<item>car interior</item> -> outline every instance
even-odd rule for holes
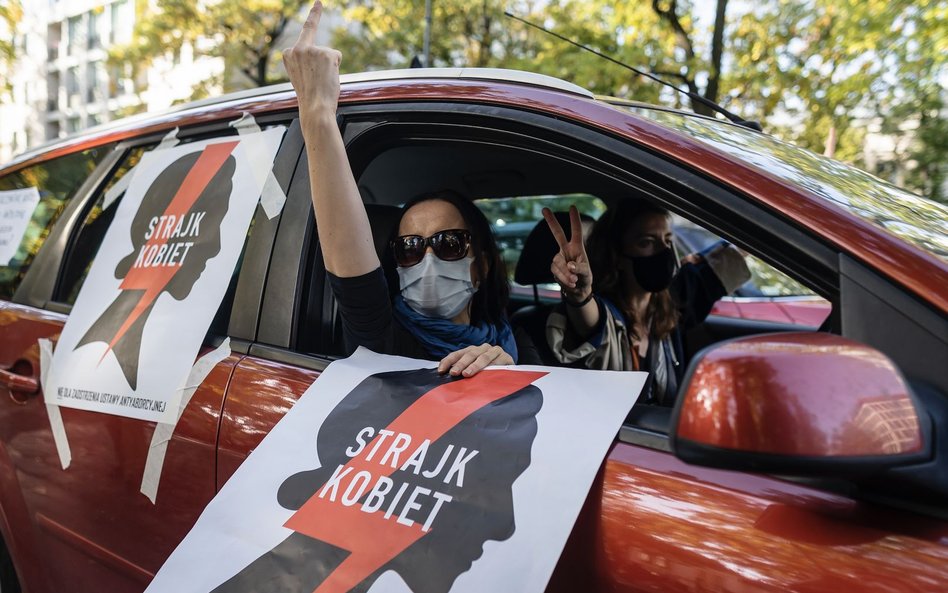
[[[545,226],[540,211],[546,203],[536,196],[546,196],[554,209],[564,210],[572,194],[593,197],[604,207],[640,191],[636,187],[580,163],[532,148],[477,139],[449,139],[401,135],[350,143],[350,159],[367,211],[377,252],[389,272],[389,283],[397,282],[392,264],[384,259],[385,248],[400,218],[400,205],[418,195],[443,190],[451,190],[482,204],[500,200],[524,204],[515,223],[522,227],[518,244],[523,246],[517,261],[506,261],[511,278],[528,290],[514,291],[508,312],[513,326],[523,327],[532,338],[546,364],[556,364],[545,340],[545,318],[556,302],[550,303],[552,275],[549,271],[550,246],[526,238],[534,227]],[[304,304],[298,317],[297,351],[319,355],[344,356],[341,323],[325,275],[317,241],[312,241],[303,292]],[[686,337],[686,354],[690,356],[714,342],[758,333],[815,328],[721,317],[709,320]],[[637,405],[626,422],[657,432],[667,433],[671,409],[652,410],[653,406]],[[663,204],[680,216],[689,219],[689,213],[675,204]],[[602,212],[584,212],[590,221]],[[537,286],[544,286],[546,299],[541,299]]]

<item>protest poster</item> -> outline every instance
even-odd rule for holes
[[[15,255],[24,237],[33,213],[40,200],[40,196],[36,187],[20,189],[0,191],[0,266],[7,266]]]
[[[57,343],[45,391],[47,403],[166,423],[175,421],[184,384],[234,272],[257,203],[286,128],[275,127],[268,130],[156,149],[142,156]]]
[[[452,593],[492,591],[543,592],[606,452],[643,385],[647,374],[536,367],[493,367],[464,380],[438,375],[430,362],[376,354],[360,348],[351,358],[332,363],[230,478],[156,576],[146,592],[249,593],[255,591],[342,593],[352,591],[378,593]]]

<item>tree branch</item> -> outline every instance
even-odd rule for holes
[[[652,75],[661,76],[673,77],[687,83],[689,79],[687,76],[679,72],[671,71],[651,70]]]
[[[663,0],[652,0],[652,8],[659,18],[665,20],[672,28],[680,45],[685,52],[686,57],[689,61],[694,59],[695,55],[694,49],[689,34],[683,27],[677,14],[677,0],[671,0],[668,5],[668,8],[662,8],[661,4]]]
[[[720,71],[723,53],[723,40],[726,21],[725,17],[728,0],[718,0],[712,39],[711,55],[711,59],[709,67],[709,75],[704,97],[712,101],[717,102],[719,92],[720,78]]]

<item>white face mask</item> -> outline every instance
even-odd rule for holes
[[[419,264],[409,267],[398,267],[401,295],[413,310],[427,317],[446,319],[452,319],[464,310],[476,290],[471,280],[471,268],[474,258],[469,257],[454,261],[443,261],[432,253],[427,253]]]

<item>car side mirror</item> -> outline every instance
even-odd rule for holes
[[[835,335],[813,332],[795,332],[752,336],[718,344],[699,353],[689,366],[672,419],[672,445],[675,455],[688,463],[729,469],[806,476],[831,475],[840,477],[865,475],[896,466],[917,463],[931,457],[931,430],[929,416],[920,414],[909,389],[897,368],[884,354],[872,348]]]

